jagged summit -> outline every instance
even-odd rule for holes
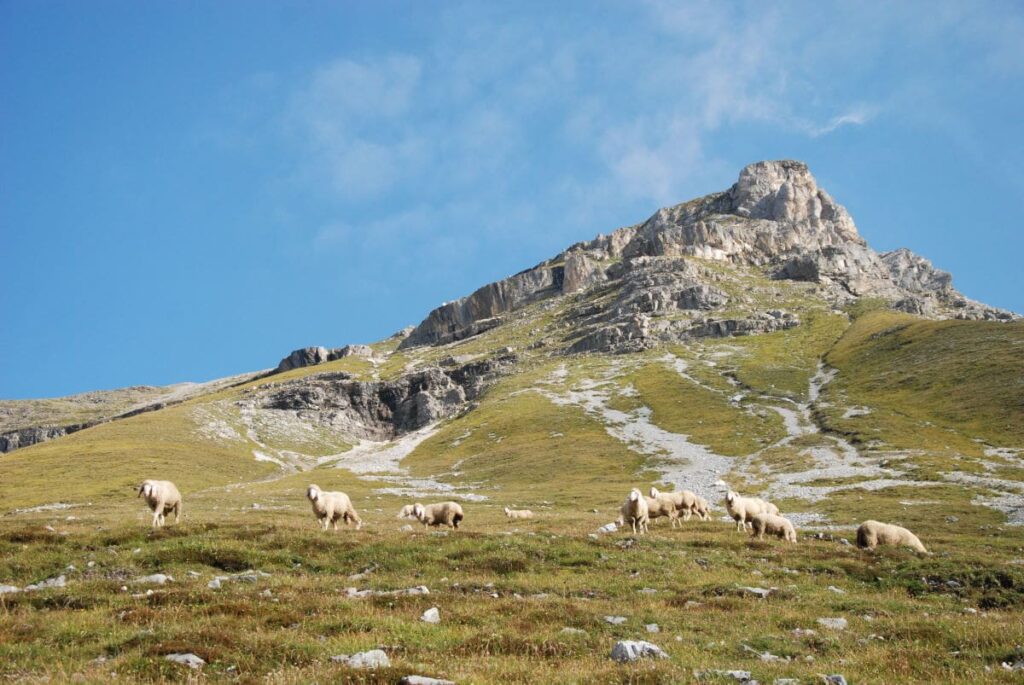
[[[797,324],[793,317],[758,305],[752,298],[728,293],[721,276],[707,261],[757,269],[774,279],[816,283],[816,294],[836,308],[860,297],[887,299],[893,308],[933,318],[1012,319],[1013,314],[969,300],[952,288],[952,276],[933,267],[927,260],[903,249],[881,254],[871,249],[859,234],[850,213],[819,186],[805,163],[791,160],[757,162],[744,168],[730,189],[658,211],[646,221],[572,246],[556,257],[506,279],[485,286],[468,296],[435,309],[403,340],[401,348],[449,343],[475,335],[501,324],[502,316],[539,300],[579,292],[602,285],[618,294],[609,302],[581,313],[578,325],[580,336],[569,347],[569,352],[638,350],[660,340],[766,331]],[[728,306],[730,317],[686,316],[684,312],[713,314]]]

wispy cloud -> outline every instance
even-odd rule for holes
[[[843,127],[850,126],[861,126],[866,124],[872,120],[876,115],[879,108],[876,106],[859,106],[841,115],[834,117],[825,124],[820,126],[809,125],[807,129],[808,135],[815,138],[831,133]]]

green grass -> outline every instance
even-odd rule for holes
[[[817,673],[843,673],[850,682],[1014,682],[998,665],[1023,638],[1024,570],[1006,563],[1024,542],[1020,529],[1004,529],[979,543],[987,552],[982,560],[963,547],[955,529],[932,532],[925,539],[939,554],[923,558],[891,550],[869,555],[833,542],[804,539],[797,546],[752,542],[722,522],[692,522],[679,531],[662,525],[629,546],[625,535],[586,537],[603,518],[584,511],[552,513],[528,524],[505,522],[496,503],[468,504],[465,529],[447,536],[417,529],[404,533],[393,516],[399,500],[356,495],[367,527],[325,534],[317,531],[302,495],[279,483],[260,486],[262,503],[295,506],[277,511],[242,511],[253,492],[195,495],[186,524],[153,533],[145,527],[142,506],[129,500],[105,511],[79,510],[79,520],[63,521],[63,514],[0,518],[0,581],[23,585],[64,571],[70,580],[66,589],[3,596],[0,600],[0,677],[19,680],[106,681],[112,671],[128,681],[158,682],[185,679],[190,673],[162,658],[169,652],[193,651],[208,661],[202,677],[215,682],[392,682],[411,672],[466,682],[690,682],[695,669],[746,669],[763,683],[778,677],[815,678]],[[650,639],[671,654],[669,660],[620,667],[607,657],[615,640]],[[393,666],[376,673],[356,673],[330,661],[330,656],[382,646],[389,652]],[[344,588],[391,590],[426,584],[430,595],[349,599]],[[210,590],[210,578],[250,568],[272,574],[254,584],[241,583]],[[129,580],[155,572],[170,573],[176,581],[148,594]],[[819,627],[817,617],[845,616],[851,625],[840,633]],[[743,650],[742,644],[792,659],[767,664]],[[737,588],[742,585],[779,588],[769,599],[758,599]],[[432,605],[440,608],[442,623],[433,627],[417,620]],[[625,615],[627,624],[615,627],[602,620],[605,615]],[[793,635],[794,628],[816,629],[811,638]],[[370,567],[374,569],[361,581],[347,577]],[[659,623],[662,632],[648,635],[645,623]],[[585,630],[584,636],[562,633],[564,626]]]
[[[840,371],[838,377],[828,386],[826,400],[871,407],[872,415],[858,419],[843,419],[838,408],[822,413],[829,426],[863,443],[878,439],[895,448],[930,449],[978,456],[980,449],[974,438],[999,446],[1019,446],[1024,444],[1024,322],[1002,323],[954,321],[930,321],[895,312],[872,311],[859,318],[826,356],[827,363]]]

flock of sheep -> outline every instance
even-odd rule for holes
[[[662,493],[652,486],[649,498],[635,487],[620,507],[619,527],[629,523],[634,534],[646,534],[650,519],[666,516],[675,528],[680,517],[687,522],[695,515],[702,520],[711,520],[708,501],[688,490]],[[738,532],[751,531],[751,535],[763,541],[765,534],[773,535],[793,544],[798,541],[793,523],[781,515],[777,506],[760,498],[743,497],[730,489],[724,500],[727,512],[736,522]],[[321,490],[317,485],[310,485],[306,493],[313,511],[323,530],[338,529],[338,520],[361,529],[362,521],[346,493]],[[857,546],[871,550],[880,545],[907,546],[922,554],[929,554],[916,535],[905,528],[868,519],[857,529]],[[152,527],[164,526],[165,517],[173,511],[178,524],[182,509],[182,497],[176,486],[170,481],[146,480],[139,486],[138,497],[144,497],[153,513]],[[461,505],[453,501],[425,505],[420,503],[404,506],[398,514],[398,518],[414,518],[426,526],[447,526],[456,530],[465,517]],[[531,510],[515,510],[505,507],[504,512],[509,519],[533,519]]]

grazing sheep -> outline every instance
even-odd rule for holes
[[[697,515],[699,519],[706,521],[711,520],[710,511],[710,507],[708,501],[704,498],[698,496],[696,503],[692,510],[692,513]]]
[[[179,523],[182,507],[182,499],[180,493],[174,484],[169,481],[147,479],[140,485],[137,497],[144,497],[149,507],[153,511],[152,527],[159,527],[164,525],[166,514],[173,511],[175,515],[175,524]]]
[[[792,523],[784,517],[767,513],[759,513],[752,518],[752,530],[751,535],[756,537],[760,540],[764,540],[765,533],[773,535],[792,543],[797,543],[796,532]]]
[[[675,508],[677,513],[673,519],[673,527],[674,527],[679,513],[683,513],[683,521],[689,521],[693,513],[696,512],[699,499],[692,491],[685,490],[666,493],[661,493],[654,486],[650,490],[651,497],[657,499],[664,499],[670,501]]]
[[[895,525],[882,523],[874,520],[867,520],[860,525],[857,531],[857,543],[858,547],[870,550],[874,550],[877,545],[907,546],[923,554],[930,554],[915,534],[905,528]]]
[[[454,529],[458,529],[460,523],[464,518],[462,507],[454,501],[426,505],[415,503],[413,510],[414,516],[425,526],[433,526],[446,525]]]
[[[631,524],[634,534],[638,533],[642,534],[646,533],[648,529],[649,515],[647,500],[638,488],[634,488],[620,508],[620,526],[627,522]]]
[[[760,513],[766,513],[778,515],[779,511],[777,506],[759,498],[745,498],[730,490],[727,494],[725,500],[726,508],[729,514],[737,523],[737,531],[744,532],[751,523],[753,517]]]
[[[504,512],[507,518],[512,519],[531,519],[535,516],[532,511],[527,509],[517,510],[510,509],[509,507],[505,507]]]
[[[674,500],[663,493],[660,493],[644,498],[648,507],[648,519],[652,520],[663,516],[669,518],[673,528],[676,527],[678,518],[678,510]],[[652,493],[657,493],[656,488],[651,488]]]
[[[408,505],[404,505],[400,510],[396,518],[402,519],[407,518],[415,518],[414,513],[414,505],[410,504]]]
[[[355,509],[348,495],[342,492],[329,492],[323,491],[316,485],[310,485],[307,490],[307,497],[310,501],[314,513],[325,532],[331,524],[334,530],[338,530],[337,521],[342,518],[346,526],[354,522],[358,531],[361,527],[362,522]]]

